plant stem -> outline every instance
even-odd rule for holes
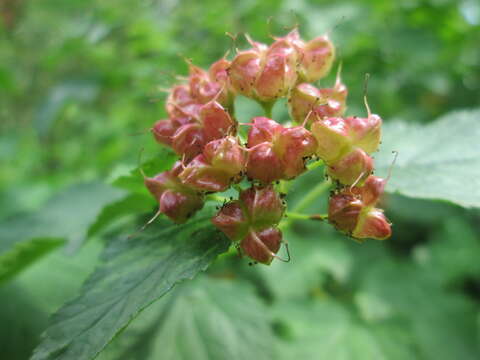
[[[224,202],[229,200],[228,198],[213,194],[211,194],[206,196],[206,201],[213,201],[220,202]]]
[[[275,102],[273,101],[269,101],[271,102],[260,102],[260,104],[264,110],[265,116],[266,117],[271,119],[272,117],[272,112],[273,106]]]
[[[310,205],[322,194],[330,188],[331,182],[330,180],[326,180],[318,184],[304,196],[298,204],[293,208],[292,212],[287,212],[287,217],[281,222],[280,227],[282,231],[288,228],[294,220],[299,219],[306,220],[304,219],[313,220],[321,220],[327,216],[323,215],[305,215],[300,213],[304,210]]]
[[[318,184],[304,196],[298,204],[293,208],[293,212],[300,212],[302,211],[310,205],[313,201],[327,190],[330,188],[331,182],[330,180],[325,180],[325,181]]]
[[[315,169],[323,165],[324,165],[323,159],[322,161],[321,159],[316,161],[315,161],[307,165],[308,172],[309,171]]]

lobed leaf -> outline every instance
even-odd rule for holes
[[[465,207],[480,207],[480,148],[479,144],[480,132],[480,109],[452,112],[427,125],[399,122],[388,123],[384,125],[383,140],[380,153],[375,156],[378,174],[385,177],[393,159],[392,151],[398,151],[398,158],[393,169],[393,174],[385,191],[398,193],[415,198],[446,200]]]
[[[216,256],[228,249],[229,241],[211,225],[210,220],[213,210],[207,207],[185,225],[175,225],[167,220],[161,219],[135,238],[122,237],[111,240],[103,255],[103,263],[86,282],[80,295],[62,308],[52,317],[50,326],[46,331],[42,342],[33,355],[33,360],[60,359],[86,360],[95,358],[101,350],[145,308],[164,295],[177,283],[185,279],[191,279],[199,272],[206,269]]]
[[[123,195],[122,191],[100,183],[87,183],[73,186],[55,196],[39,211],[20,216],[16,216],[0,221],[0,281],[7,279],[50,251],[66,242],[67,250],[73,251],[79,248],[86,237],[88,228],[95,220],[103,207],[107,204],[118,199]]]
[[[265,306],[256,295],[254,289],[243,282],[210,278],[205,276],[196,279],[177,288],[166,297],[154,304],[142,314],[100,354],[99,360],[129,359],[134,360],[181,360],[185,359],[212,360],[221,360],[225,359],[236,360],[250,359],[267,360],[274,358],[275,342]]]

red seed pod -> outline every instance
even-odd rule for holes
[[[253,41],[247,37],[247,39],[253,47],[250,50],[239,52],[232,62],[229,71],[231,83],[236,92],[263,102],[271,102],[280,97],[284,97],[296,83],[297,79],[297,50],[287,41],[280,39],[275,42],[268,48],[264,45]]]
[[[248,138],[249,155],[247,165],[247,174],[250,178],[258,180],[265,184],[269,183],[276,180],[293,178],[299,175],[305,171],[305,160],[314,154],[317,147],[316,140],[310,132],[302,127],[285,128],[271,119],[261,117],[253,118],[253,124],[249,131]]]
[[[352,234],[353,237],[360,239],[370,238],[378,240],[385,240],[391,236],[391,225],[386,218],[381,209],[373,208],[367,212],[362,214],[357,225]]]
[[[364,181],[368,178],[373,171],[373,159],[369,156],[360,148],[356,148],[340,159],[329,164],[327,168],[327,174],[344,185],[350,185],[357,184],[362,185]]]
[[[182,169],[181,163],[177,162],[171,170],[163,172],[151,178],[147,177],[144,178],[145,185],[149,191],[155,198],[158,202],[160,207],[159,211],[164,214],[177,223],[183,223],[198,210],[203,207],[203,196],[193,190],[182,184],[178,178],[178,175]]]
[[[346,192],[342,192],[338,194],[332,195],[329,201],[328,215],[328,219],[330,223],[343,232],[351,234],[354,230],[357,224],[361,212],[364,207],[364,205],[360,199],[356,198],[353,194]]]
[[[170,91],[166,103],[166,108],[169,118],[177,118],[182,119],[188,116],[192,111],[191,105],[197,104],[195,100],[191,95],[189,86],[185,84],[181,84],[173,87]]]
[[[345,187],[339,192],[331,196],[329,203],[329,208],[328,219],[337,229],[359,240],[367,238],[382,240],[391,236],[391,225],[381,210],[375,207],[384,189],[387,180],[370,175],[363,186]]]
[[[277,225],[280,221],[284,213],[285,207],[278,193],[274,189],[272,185],[264,187],[252,187],[241,192],[239,199],[243,205],[251,226],[256,229],[261,229],[272,226]]]
[[[235,132],[235,128],[236,124],[225,109],[217,101],[211,101],[201,106],[198,116],[195,116],[193,121],[185,125],[179,126],[172,137],[171,144],[174,151],[179,155],[184,156],[184,160],[188,162],[201,153],[208,142],[225,137],[230,134]]]
[[[220,230],[231,240],[235,242],[240,241],[247,234],[249,225],[248,215],[243,209],[239,200],[235,200],[228,203],[224,205],[221,209],[212,219],[212,223]]]
[[[332,118],[328,118],[316,121],[312,124],[311,129],[312,133],[316,139],[318,144],[317,150],[316,154],[327,163],[331,163],[339,160],[351,150],[351,144],[349,136],[349,129],[343,118],[334,117]]]
[[[344,120],[349,129],[350,136],[352,143],[366,151],[367,153],[371,153],[377,151],[381,140],[381,131],[382,119],[377,115],[373,114],[369,114],[367,118],[355,117],[349,117]]]
[[[212,223],[229,237],[233,241],[238,243],[242,252],[254,260],[261,263],[270,264],[273,259],[280,248],[282,237],[280,230],[276,228],[283,215],[284,210],[284,206],[278,194],[274,190],[272,186],[265,187],[253,187],[240,193],[239,199],[224,205],[217,215],[212,218]]]
[[[190,93],[192,97],[197,103],[204,104],[213,100],[214,100],[225,106],[229,106],[233,100],[233,93],[231,92],[227,70],[231,64],[224,57],[211,65],[210,69],[206,71],[190,63],[190,72],[189,81]]]
[[[161,144],[168,146],[172,146],[172,138],[177,128],[170,119],[161,120],[157,121],[151,129],[152,134],[153,134],[156,141]]]
[[[303,82],[314,82],[324,77],[329,73],[335,57],[335,48],[327,35],[324,35],[311,40],[298,48],[300,54],[299,58],[300,62],[299,75]]]
[[[232,182],[238,182],[245,167],[246,159],[244,151],[240,146],[235,138],[231,137],[227,137],[222,139],[212,141],[206,145],[202,154],[195,157],[179,175],[180,180],[185,184],[199,191],[214,192],[224,191],[228,189]]]
[[[307,83],[303,83],[296,86],[290,93],[288,102],[290,114],[292,118],[296,123],[303,124],[305,123],[309,126],[316,119],[322,119],[328,117],[339,117],[343,115],[346,109],[346,103],[348,92],[347,88],[342,82],[338,74],[334,88],[323,88],[319,89],[312,85]]]
[[[275,257],[280,248],[282,239],[282,234],[280,230],[273,227],[271,227],[257,232],[255,231],[250,231],[246,237],[240,242],[240,247],[244,254],[257,262],[269,265]]]

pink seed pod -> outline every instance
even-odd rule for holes
[[[195,157],[179,175],[180,180],[186,185],[199,191],[212,192],[226,191],[231,184],[241,180],[241,176],[245,167],[246,159],[245,153],[234,137],[227,137],[222,139],[211,141],[205,147],[203,153]]]
[[[181,84],[173,87],[170,91],[166,101],[166,110],[170,118],[184,118],[188,114],[192,112],[191,106],[196,103],[195,99],[191,95],[189,86],[185,84]]]
[[[384,191],[388,179],[385,179],[372,175],[367,178],[362,186],[356,186],[351,189],[353,193],[357,196],[362,198],[362,201],[365,206],[375,206],[379,202],[380,198]]]
[[[313,82],[322,78],[328,74],[332,66],[335,56],[335,48],[327,35],[324,35],[311,40],[299,48],[300,55],[299,58],[300,60],[299,75],[302,81],[307,82]]]
[[[374,176],[369,176],[363,186],[357,186],[345,187],[337,193],[331,196],[329,203],[328,219],[337,229],[359,240],[370,238],[379,240],[383,240],[391,236],[391,225],[381,210],[375,207],[379,200],[388,179],[384,179]]]
[[[284,211],[284,206],[278,193],[275,192],[272,186],[266,187],[252,187],[241,192],[238,200],[233,201],[223,206],[221,210],[212,219],[212,223],[234,242],[238,243],[241,251],[246,255],[256,261],[265,264],[270,264],[281,246],[282,236],[280,230],[276,227],[283,215]]]
[[[172,138],[177,128],[170,119],[163,119],[165,120],[160,120],[155,123],[151,129],[151,131],[156,141],[161,144],[172,147]]]
[[[348,92],[347,87],[342,82],[340,78],[340,67],[339,69],[335,85],[331,88],[321,88],[319,89],[312,85],[307,83],[302,83],[296,86],[290,93],[288,102],[290,115],[296,123],[309,125],[316,119],[322,119],[328,117],[340,117],[345,113],[346,107],[346,103]]]
[[[351,142],[349,136],[349,129],[343,118],[338,117],[334,117],[316,121],[312,124],[311,129],[313,135],[316,139],[318,144],[316,154],[327,163],[332,163],[339,160],[351,150]]]
[[[217,101],[224,106],[229,106],[233,100],[233,94],[229,83],[227,70],[231,65],[229,61],[223,58],[212,64],[208,71],[206,71],[190,63],[190,71],[189,80],[190,93],[192,97],[197,103],[204,104],[213,100]]]
[[[357,225],[352,234],[353,238],[362,239],[369,238],[379,240],[384,240],[390,237],[392,232],[391,229],[391,225],[386,218],[381,209],[371,208],[368,212],[362,213]]]
[[[361,212],[364,207],[364,205],[360,199],[355,197],[353,194],[344,191],[342,192],[331,196],[329,201],[328,216],[329,222],[334,225],[337,229],[349,234],[353,232],[357,224]]]
[[[239,199],[243,205],[251,226],[256,229],[261,229],[272,226],[277,225],[283,216],[285,207],[279,194],[274,190],[273,186],[270,185],[265,187],[257,187],[255,186],[241,192],[239,198]]]
[[[216,101],[211,101],[206,104],[202,105],[197,116],[195,116],[193,121],[185,125],[179,126],[172,137],[171,145],[174,151],[178,154],[182,156],[187,163],[202,152],[206,144],[213,140],[220,139],[236,131],[236,122],[232,119],[227,111]]]
[[[257,262],[267,265],[269,265],[275,257],[280,248],[282,240],[282,232],[277,228],[272,227],[259,231],[250,231],[246,237],[240,242],[240,247],[244,254]]]
[[[378,115],[370,114],[366,118],[356,117],[349,117],[344,120],[349,129],[350,136],[352,143],[361,148],[368,153],[371,153],[377,151],[381,140],[381,131],[382,119]]]
[[[231,241],[237,242],[241,240],[247,234],[249,225],[248,214],[243,209],[239,200],[235,200],[228,203],[223,206],[220,210],[212,219],[212,223],[228,237]]]
[[[297,53],[294,47],[284,40],[277,40],[268,48],[263,44],[255,42],[248,37],[247,39],[253,47],[249,50],[239,52],[232,62],[229,70],[229,74],[232,86],[238,93],[262,102],[271,102],[286,95],[297,82]]]
[[[186,186],[182,184],[178,178],[178,175],[182,169],[181,163],[177,162],[171,170],[163,172],[153,177],[144,177],[144,181],[145,185],[149,191],[159,203],[159,213],[163,213],[176,223],[183,223],[198,210],[203,207],[203,196]]]
[[[285,128],[281,125],[270,119],[262,117],[257,117],[252,120],[253,124],[249,131],[248,138],[248,144],[249,152],[247,166],[247,175],[251,178],[266,184],[276,180],[293,178],[299,175],[305,171],[305,160],[316,152],[317,142],[313,136],[309,131],[302,127]]]
[[[362,149],[356,148],[338,160],[329,164],[327,168],[327,174],[344,185],[362,185],[364,182],[370,175],[373,171],[373,159],[365,153]]]

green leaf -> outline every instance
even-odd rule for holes
[[[288,241],[291,256],[291,260],[289,264],[279,261],[275,261],[268,267],[260,267],[256,270],[262,277],[268,289],[275,298],[279,299],[304,297],[308,294],[318,289],[325,280],[327,275],[331,275],[334,280],[340,283],[345,282],[349,274],[352,264],[351,253],[347,247],[345,240],[340,236],[333,235],[331,229],[323,229],[326,224],[316,223],[316,231],[289,231],[285,232],[283,238]]]
[[[479,149],[480,127],[480,110],[467,110],[449,113],[435,122],[425,126],[400,122],[388,123],[384,125],[383,140],[380,153],[375,156],[376,160],[377,173],[385,177],[393,159],[392,151],[398,151],[398,157],[393,169],[393,173],[386,190],[390,192],[396,192],[410,197],[419,198],[444,200],[452,202],[465,207],[480,207],[480,162]]]
[[[412,341],[408,333],[401,328],[396,322],[388,322],[372,325],[364,322],[357,318],[344,307],[334,301],[324,300],[301,301],[280,303],[274,309],[278,321],[278,325],[286,338],[280,359],[291,359],[366,360],[377,359],[400,360],[416,358]]]
[[[367,299],[357,302],[363,317],[379,319],[393,317],[401,317],[408,324],[408,328],[414,338],[421,359],[434,359],[438,360],[461,359],[470,360],[478,359],[480,352],[480,348],[476,338],[477,326],[476,316],[478,308],[464,296],[451,290],[445,291],[436,280],[436,275],[425,271],[421,268],[408,263],[396,263],[390,260],[371,263],[364,273],[365,278],[359,286],[360,294],[369,294]],[[369,303],[369,298],[375,301]],[[371,313],[374,308],[376,313]]]
[[[88,235],[92,236],[96,234],[113,222],[118,219],[128,215],[137,215],[151,210],[156,203],[153,197],[146,194],[141,194],[133,193],[117,201],[111,203],[105,206],[95,222],[89,229]]]
[[[476,278],[480,278],[480,263],[478,260],[478,254],[480,254],[480,239],[468,221],[464,218],[457,216],[452,216],[445,219],[431,238],[427,244],[423,244],[415,248],[414,255],[415,259],[422,269],[438,277],[438,281],[447,284],[455,284],[468,277]]]
[[[234,281],[201,277],[187,284],[182,284],[166,297],[156,303],[144,312],[100,354],[99,360],[118,360],[122,359],[139,360],[179,360],[183,359],[210,360],[240,360],[249,359],[266,360],[274,358],[275,340],[270,325],[265,306],[256,295],[253,288],[238,280]]]
[[[21,216],[16,216],[0,222],[0,282],[12,276],[39,258],[66,241],[67,249],[71,252],[79,248],[86,236],[88,228],[95,220],[97,216],[105,205],[120,198],[122,191],[100,183],[87,183],[73,186],[55,196],[39,211]]]
[[[141,167],[145,174],[152,177],[159,173],[170,169],[178,158],[178,156],[166,147],[161,147],[161,149],[156,157],[143,163]],[[139,166],[129,172],[129,174],[120,176],[114,180],[112,184],[117,187],[137,193],[148,193],[145,187],[143,177]]]
[[[177,283],[185,279],[191,279],[199,272],[206,269],[216,256],[228,249],[229,241],[211,225],[210,220],[213,210],[207,207],[185,225],[173,225],[170,221],[162,219],[154,224],[136,238],[119,237],[111,241],[105,250],[103,256],[103,263],[86,283],[80,296],[66,305],[53,316],[50,326],[44,335],[44,339],[33,355],[33,360],[60,359],[86,360],[94,358],[101,350],[145,308],[153,302],[164,295]]]

